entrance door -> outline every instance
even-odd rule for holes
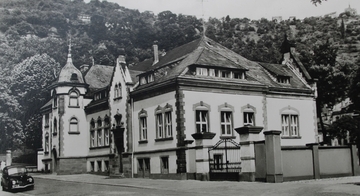
[[[210,172],[210,180],[214,181],[218,180],[222,180],[239,181],[239,175],[241,171],[240,145],[231,139],[223,139],[216,143],[212,148],[208,150],[210,162],[209,160]]]

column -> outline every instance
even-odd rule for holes
[[[240,181],[255,181],[255,173],[256,169],[255,164],[255,150],[254,141],[258,141],[259,139],[259,133],[262,131],[263,127],[249,126],[243,126],[245,127],[236,128],[235,131],[239,134],[240,138],[240,143],[241,147],[240,149],[241,161],[241,165],[242,169],[241,170]]]
[[[207,181],[210,180],[209,173],[210,170],[209,165],[209,161],[208,148],[213,146],[212,145],[212,140],[216,134],[214,133],[209,132],[206,132],[202,133],[198,133],[192,134],[192,136],[195,140],[196,150],[196,179],[199,179],[203,181]]]
[[[314,179],[320,179],[320,173],[319,152],[319,144],[317,143],[309,143],[311,144],[306,144],[306,146],[308,146],[312,148],[313,165],[313,174]]]
[[[268,131],[264,132],[265,138],[266,158],[266,167],[267,171],[266,178],[266,182],[271,182],[276,183],[283,182],[283,170],[282,163],[281,146],[280,137],[281,131],[275,130],[271,130],[273,131]]]
[[[12,161],[11,150],[6,150],[6,166],[10,166],[12,163]]]

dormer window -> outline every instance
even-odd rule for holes
[[[239,72],[234,71],[233,74],[233,78],[236,79],[245,79],[245,72],[237,71]]]
[[[199,67],[196,67],[195,74],[198,76],[207,76],[223,78],[240,79],[246,79],[245,70],[241,70],[223,69]]]
[[[147,80],[149,84],[150,83],[154,81],[154,74],[150,74],[147,76]]]
[[[141,76],[140,79],[140,85],[143,85],[149,83],[154,82],[154,75],[153,73],[149,73],[151,74]]]
[[[208,76],[208,69],[206,68],[197,67],[196,70],[196,75],[199,75]]]
[[[277,76],[277,82],[279,83],[286,84],[290,84],[290,77],[284,76]]]
[[[78,81],[78,75],[75,73],[74,72],[71,76],[70,80],[73,81]]]

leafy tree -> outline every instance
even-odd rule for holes
[[[31,148],[36,149],[41,142],[41,121],[32,121],[35,119],[39,120],[39,114],[40,108],[49,98],[48,92],[46,88],[57,76],[60,70],[60,65],[47,54],[38,54],[24,60],[24,61],[16,65],[11,73],[9,89],[11,90],[11,96],[14,96],[21,107],[22,111],[17,114],[21,124],[24,129],[14,130],[12,134],[23,136],[28,136],[23,142]]]
[[[314,54],[312,59],[313,65],[310,67],[309,72],[312,77],[318,79],[317,84],[318,97],[317,98],[317,108],[318,116],[321,116],[321,111],[324,106],[332,106],[345,98],[348,88],[349,79],[348,75],[350,74],[351,70],[348,64],[340,64],[336,62],[337,52],[337,48],[331,45],[329,41],[328,42],[318,45],[313,48]],[[319,118],[322,130],[327,131],[321,118]]]
[[[329,129],[329,132],[332,137],[338,139],[342,145],[349,144],[347,143],[348,141],[351,145],[357,142],[360,138],[359,122],[352,117],[350,116],[342,116],[341,118],[332,123]]]

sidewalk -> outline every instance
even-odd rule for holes
[[[327,193],[331,193],[335,195],[360,195],[360,186],[355,184],[360,184],[360,176],[337,178],[333,178],[317,180],[308,180],[279,183],[247,182],[212,181],[180,180],[143,179],[141,178],[110,178],[107,176],[103,176],[88,174],[65,175],[41,174],[34,174],[35,179],[38,178],[58,180],[70,182],[87,183],[94,184],[129,187],[145,189],[152,189],[174,191],[183,191],[191,193],[201,192],[202,193],[207,192],[212,195],[217,194],[223,195],[224,194],[228,195],[231,194],[239,195],[240,191],[244,195],[327,195]]]

